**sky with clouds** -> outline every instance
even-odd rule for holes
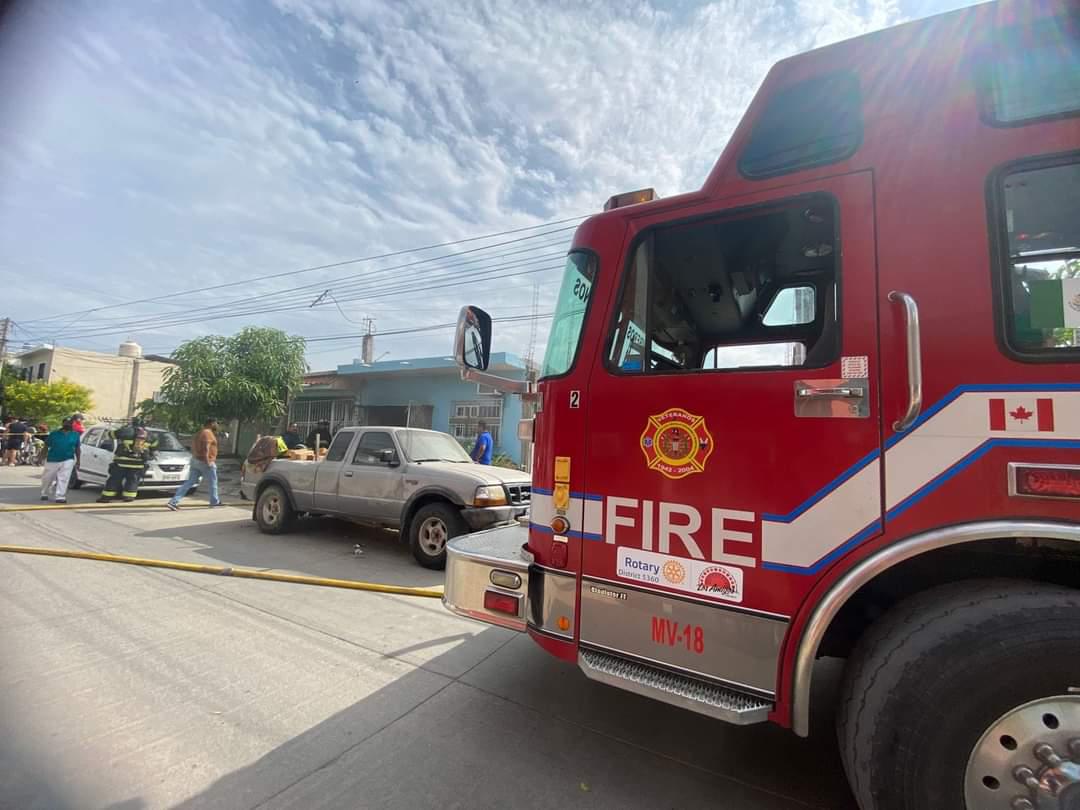
[[[160,354],[193,337],[265,324],[309,337],[310,366],[330,369],[357,356],[366,317],[375,320],[377,355],[395,359],[447,353],[451,331],[400,332],[450,322],[465,302],[517,320],[496,325],[496,350],[527,352],[535,287],[540,314],[551,312],[572,225],[617,192],[652,185],[663,195],[698,189],[772,62],[791,54],[967,3],[960,0],[763,0],[584,2],[545,0],[305,0],[185,2],[89,0],[85,2],[19,3],[0,21],[0,271],[6,315],[16,321],[15,346],[42,341],[111,352],[127,337]],[[466,239],[457,245],[363,261],[354,260]],[[535,342],[541,355],[549,320],[539,320]]]

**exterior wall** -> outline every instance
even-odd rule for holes
[[[496,443],[496,454],[505,454],[519,465],[523,459],[523,445],[517,438],[517,424],[522,414],[522,401],[518,396],[480,394],[476,383],[463,381],[454,362],[445,358],[417,358],[406,361],[388,361],[383,363],[343,365],[334,375],[321,372],[307,376],[308,387],[296,398],[296,403],[339,400],[343,391],[353,392],[355,406],[353,418],[358,418],[363,407],[399,407],[404,410],[411,402],[414,408],[426,407],[431,409],[431,428],[452,434],[456,403],[501,403],[502,415],[498,423],[499,439]],[[499,354],[493,356],[491,372],[512,379],[524,379],[525,371],[517,357]],[[292,408],[293,419],[297,421],[298,410]],[[469,434],[468,441],[472,440],[476,434]],[[495,425],[490,417],[486,422]]]
[[[475,385],[463,384],[456,375],[432,372],[428,374],[401,376],[396,379],[390,376],[370,380],[361,392],[357,403],[362,406],[396,405],[407,406],[411,400],[416,405],[432,405],[432,430],[448,431],[451,403],[456,399],[475,398]]]
[[[132,386],[135,362],[138,362],[138,376],[134,399],[135,407],[142,400],[151,398],[162,386],[164,375],[170,364],[152,360],[130,358],[59,347],[54,349],[41,349],[21,354],[18,359],[21,367],[33,369],[33,381],[38,381],[38,370],[41,363],[47,364],[42,382],[57,382],[63,379],[85,386],[92,392],[93,407],[88,415],[97,421],[126,419],[132,416]]]

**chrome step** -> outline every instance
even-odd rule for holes
[[[748,725],[765,721],[774,704],[768,699],[748,694],[607,653],[589,649],[581,649],[579,653],[579,665],[587,677],[619,688],[716,718],[737,725]]]

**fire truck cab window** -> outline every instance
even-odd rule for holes
[[[1003,232],[1001,241],[1007,251],[1004,291],[1007,342],[1017,353],[1075,360],[1080,354],[1080,162],[1011,172],[1003,178],[1001,192],[1002,208],[999,219]]]
[[[994,123],[1011,124],[1080,112],[1080,12],[1068,16],[1052,18],[1033,30],[1020,29],[1009,31],[990,46],[985,70],[986,78],[983,83],[984,102]]]
[[[733,219],[719,219],[654,229],[638,242],[624,280],[607,355],[608,366],[623,373],[667,373],[742,368],[806,366],[819,367],[834,361],[838,353],[836,224],[833,206],[828,199],[817,199],[797,205]]]
[[[846,159],[857,150],[862,138],[861,95],[858,80],[852,73],[840,72],[799,82],[776,92],[769,99],[739,157],[738,168],[745,177],[756,179],[785,174]]]

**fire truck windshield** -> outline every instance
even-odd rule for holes
[[[569,253],[557,301],[541,373],[541,377],[559,376],[569,371],[573,365],[577,354],[586,312],[596,272],[596,259],[591,255],[581,251]]]

